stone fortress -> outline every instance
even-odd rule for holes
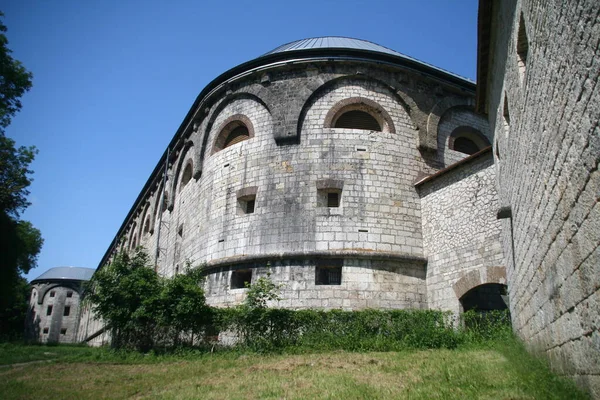
[[[83,283],[91,278],[95,270],[90,268],[72,267],[56,267],[50,269],[30,282],[32,288],[29,308],[27,318],[27,329],[26,336],[31,339],[35,339],[43,343],[72,343],[77,342],[77,334],[81,317],[81,303],[83,287]]]
[[[486,297],[495,295],[499,301],[469,302],[468,307],[505,306],[500,299],[501,285],[506,284],[500,230],[491,145],[493,138],[486,119],[475,113],[475,83],[367,41],[336,37],[324,37],[291,42],[222,74],[202,91],[140,195],[101,264],[105,264],[117,251],[142,246],[155,256],[157,272],[170,277],[182,270],[188,261],[205,269],[205,288],[208,304],[225,307],[242,302],[247,284],[268,273],[273,281],[282,284],[280,307],[361,309],[440,308],[460,312],[462,297],[484,283]]]
[[[312,38],[289,43],[221,74],[200,93],[135,202],[100,264],[105,265],[119,251],[144,246],[154,259],[159,274],[173,277],[189,262],[204,269],[207,301],[214,306],[238,305],[245,296],[245,283],[267,275],[282,286],[280,307],[297,308],[385,309],[428,308],[459,312],[471,309],[505,309],[508,295],[515,332],[535,351],[546,355],[557,372],[570,377],[596,397],[600,397],[600,263],[599,88],[600,3],[593,1],[479,0],[477,83],[367,41],[336,37]],[[100,344],[107,339],[101,323],[84,309],[77,340]]]

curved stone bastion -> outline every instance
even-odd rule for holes
[[[204,268],[207,302],[218,307],[242,303],[249,284],[263,275],[282,285],[280,307],[296,308],[391,309],[435,307],[457,311],[461,308],[455,285],[469,273],[479,276],[478,284],[504,283],[502,253],[498,237],[500,229],[496,221],[493,161],[488,146],[494,141],[485,118],[474,113],[474,82],[367,41],[326,36],[289,43],[223,73],[202,90],[151,175],[100,264],[104,265],[121,249],[147,248],[162,276],[174,276],[188,264]],[[494,266],[503,269],[487,282],[487,271]],[[472,179],[453,192],[454,182]],[[440,214],[440,218],[424,215],[424,211]],[[433,195],[435,204],[426,203]]]

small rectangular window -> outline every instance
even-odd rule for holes
[[[50,293],[50,297],[55,297],[55,291],[51,291]]]
[[[73,296],[73,292],[72,291],[68,291],[66,295],[67,298],[71,298]]]
[[[238,201],[237,211],[237,215],[251,214],[255,212],[257,191],[259,189],[255,186],[249,186],[238,190],[236,193],[237,203]]]
[[[319,180],[316,182],[317,192],[317,207],[330,208],[337,208],[341,207],[341,201],[343,189],[344,184],[343,181],[330,179],[326,179],[324,180]]]
[[[255,205],[255,201],[253,198],[252,200],[248,200],[246,203],[246,214],[249,214],[254,213]]]
[[[45,315],[50,316],[52,313],[53,306],[51,305],[50,304],[47,308],[47,314]]]
[[[256,196],[254,195],[250,195],[239,198],[238,199],[238,215],[251,214],[255,212],[256,200]]]
[[[70,306],[65,306],[64,309],[63,316],[69,316],[70,314]]]
[[[339,193],[337,192],[329,192],[327,195],[327,207],[331,207],[335,208],[339,207]]]
[[[252,269],[244,269],[242,270],[236,270],[232,271],[231,280],[231,289],[236,289],[245,288],[251,284],[252,274]]]
[[[60,335],[65,335],[67,331],[67,330],[66,328],[62,328],[60,332],[62,334]]]
[[[317,265],[315,272],[315,285],[341,285],[342,271],[342,265]]]
[[[43,328],[43,334],[48,334],[49,330],[49,328],[45,327],[47,328]]]

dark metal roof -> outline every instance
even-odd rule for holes
[[[299,40],[282,45],[262,55],[266,55],[288,51],[321,48],[348,48],[380,52],[405,57],[403,54],[374,43],[365,40],[343,37],[338,37],[333,36],[329,37],[319,37]]]
[[[32,281],[51,280],[75,280],[86,281],[90,279],[94,273],[95,269],[88,268],[65,266],[67,267],[58,267],[52,268],[47,271]]]
[[[297,40],[280,46],[260,56],[259,59],[266,56],[279,53],[291,52],[304,50],[327,49],[350,49],[387,54],[417,63],[453,76],[469,82],[474,83],[473,81],[467,78],[406,55],[375,43],[366,40],[344,37],[330,36],[320,37]]]

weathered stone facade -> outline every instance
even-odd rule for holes
[[[437,174],[418,182],[417,186],[422,197],[422,213],[424,246],[427,266],[428,303],[431,308],[440,309],[450,309],[457,313],[462,310],[456,299],[461,299],[469,290],[484,284],[506,284],[503,252],[500,240],[501,226],[495,215],[499,207],[495,183],[495,172],[491,150],[489,148]]]
[[[598,86],[600,71],[600,3],[594,0],[546,1],[521,0],[517,1],[480,1],[478,80],[478,109],[487,113],[495,138],[494,148],[500,206],[505,207],[502,242],[506,258],[514,329],[533,350],[547,356],[557,371],[572,378],[600,399],[600,222],[600,174],[597,169],[600,158],[600,90]]]
[[[26,337],[30,340],[46,343],[74,343],[79,341],[77,335],[80,324],[82,283],[90,278],[94,271],[93,269],[72,267],[57,267],[49,270],[31,282],[32,290],[26,324]]]
[[[503,267],[497,241],[499,226],[495,219],[486,243],[490,251],[480,253],[462,270],[454,264],[452,278],[444,280],[444,265],[435,275],[435,294],[428,293],[428,261],[424,246],[424,234],[431,235],[429,242],[437,240],[430,224],[423,230],[423,208],[435,212],[415,188],[415,182],[467,157],[458,143],[466,138],[479,150],[493,141],[486,119],[474,113],[474,83],[381,47],[347,48],[348,38],[334,38],[342,45],[271,52],[224,74],[203,90],[136,202],[102,263],[117,251],[142,245],[156,257],[157,272],[172,277],[188,262],[205,269],[207,302],[218,307],[239,304],[245,296],[244,284],[269,273],[272,280],[282,285],[280,306],[294,308],[436,308],[459,311],[459,298],[450,296],[454,283],[474,268]],[[486,190],[493,193],[493,180],[485,173]],[[442,179],[462,179],[463,175],[451,173]],[[243,131],[234,144],[229,140]],[[338,121],[349,118],[349,126]],[[491,207],[490,199],[481,205]]]

